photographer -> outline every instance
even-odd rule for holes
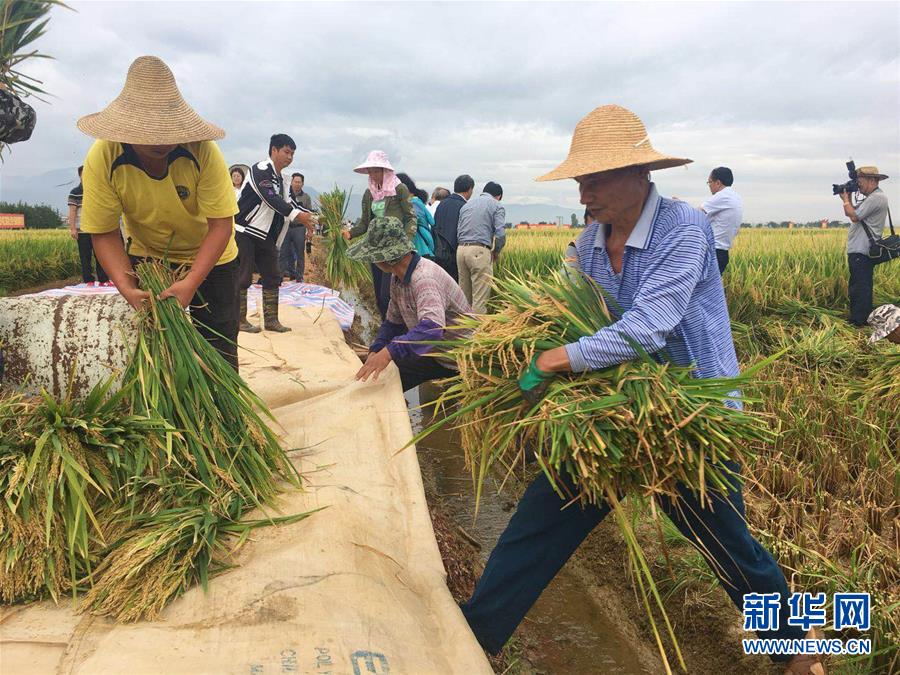
[[[878,186],[880,181],[889,177],[879,173],[875,166],[868,166],[857,169],[858,189],[866,198],[855,206],[851,201],[852,185],[847,183],[846,189],[838,193],[843,203],[844,212],[851,221],[848,237],[847,247],[849,271],[850,276],[848,289],[850,305],[850,323],[858,327],[865,326],[868,315],[872,311],[873,295],[873,277],[875,262],[869,257],[870,245],[870,238],[866,230],[866,225],[875,239],[881,238],[888,211],[888,199]]]

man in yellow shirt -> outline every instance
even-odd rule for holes
[[[98,139],[88,152],[83,171],[84,197],[81,218],[82,232],[91,233],[96,256],[119,291],[134,308],[138,309],[150,294],[140,289],[132,266],[144,258],[165,259],[175,266],[186,266],[187,273],[159,295],[161,299],[174,296],[183,307],[189,307],[196,328],[237,370],[236,344],[238,324],[237,279],[238,267],[233,218],[238,206],[223,156],[214,141],[224,137],[224,131],[202,119],[182,98],[170,69],[158,57],[144,56],[131,63],[123,91],[105,110],[79,119],[78,128]],[[125,243],[119,232],[120,217],[124,224]]]

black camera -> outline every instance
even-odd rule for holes
[[[859,191],[857,171],[855,166],[855,162],[851,159],[846,165],[850,179],[849,181],[843,184],[832,184],[833,195],[838,195],[844,193],[854,193]]]

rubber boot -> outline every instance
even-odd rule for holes
[[[279,332],[281,333],[291,331],[292,329],[281,324],[278,319],[278,304],[279,290],[277,289],[263,289],[263,306],[264,328],[267,331]]]
[[[243,289],[239,291],[239,331],[251,333],[257,333],[261,332],[260,328],[248,322],[247,317],[247,289]]]

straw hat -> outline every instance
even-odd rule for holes
[[[369,168],[381,168],[393,171],[395,170],[389,162],[386,152],[379,150],[372,150],[369,154],[364,162],[352,170],[357,173],[366,174]]]
[[[888,178],[888,176],[880,173],[879,172],[876,166],[866,166],[857,169],[857,176],[860,177],[875,178],[879,180],[884,180]]]
[[[162,60],[154,56],[143,56],[136,59],[129,68],[125,84],[120,94],[103,111],[82,117],[77,123],[78,128],[88,135],[100,139],[132,144],[151,145],[166,145],[208,140],[217,140],[225,137],[225,132],[219,127],[203,120],[184,100],[177,86],[172,72]]]
[[[684,165],[693,160],[663,155],[651,146],[645,126],[634,113],[618,105],[606,105],[594,109],[577,124],[572,139],[568,157],[554,170],[537,178],[537,182],[573,178],[589,174],[634,166],[641,166],[651,170],[661,169]]]

